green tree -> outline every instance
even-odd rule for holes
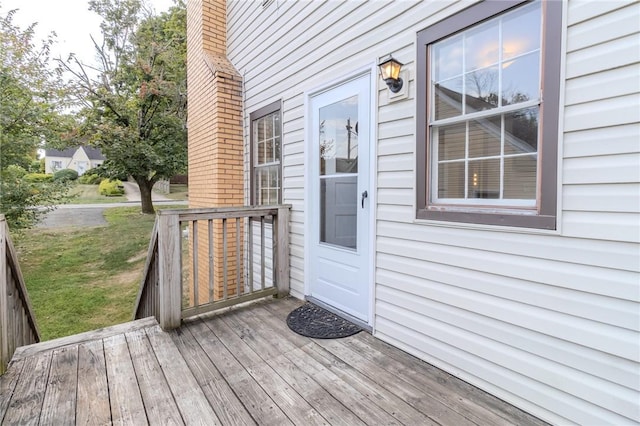
[[[49,52],[54,39],[53,34],[39,44],[34,40],[34,24],[23,30],[12,22],[16,11],[10,11],[5,15],[0,15],[0,213],[4,214],[11,227],[32,227],[40,216],[57,204],[65,201],[68,189],[66,185],[41,182],[27,182],[23,178],[35,159],[37,150],[43,141],[57,139],[63,118],[60,112],[64,105],[61,101],[65,92],[59,70],[51,66]]]
[[[106,158],[105,167],[112,175],[131,175],[140,187],[143,213],[155,213],[151,198],[152,187],[158,180],[168,178],[186,168],[186,9],[182,0],[168,11],[159,15],[152,15],[140,0],[90,0],[90,8],[102,17],[101,31],[103,40],[99,43],[94,40],[99,65],[92,69],[73,56],[64,64],[74,77],[78,99],[82,105],[80,135],[88,139],[90,144],[101,149]]]

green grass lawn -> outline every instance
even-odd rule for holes
[[[126,202],[127,200],[126,196],[111,196],[109,197],[99,194],[98,189],[98,185],[94,185],[78,184],[76,183],[71,190],[70,194],[75,197],[69,202],[72,204],[94,204],[109,203]]]
[[[142,215],[137,207],[111,208],[105,210],[106,226],[87,228],[34,229],[24,231],[14,236],[14,241],[18,251],[18,257],[43,341],[125,322],[130,321],[144,266],[149,240],[155,217],[151,215]]]
[[[184,184],[170,184],[170,194],[162,194],[165,196],[173,200],[187,200],[188,190],[188,185]]]

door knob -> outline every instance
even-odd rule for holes
[[[366,191],[362,192],[361,205],[363,209],[364,207],[364,202],[365,200],[368,196],[368,192],[365,190]]]

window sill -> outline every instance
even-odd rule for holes
[[[412,223],[418,226],[425,226],[452,229],[474,231],[481,231],[501,233],[536,235],[561,235],[560,230],[517,227],[511,226],[489,225],[485,224],[456,222],[449,221],[415,218]]]
[[[557,233],[556,216],[538,214],[534,211],[520,210],[475,209],[438,207],[434,208],[417,210],[415,222],[433,225],[452,227],[492,229],[505,230],[516,232],[528,231]]]

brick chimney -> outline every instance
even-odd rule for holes
[[[187,70],[188,92],[188,156],[189,204],[190,208],[233,206],[240,206],[244,204],[243,183],[243,133],[242,110],[242,77],[226,57],[226,0],[188,0],[187,5]],[[206,221],[201,224],[198,257],[198,298],[201,303],[208,300],[209,263],[208,242],[205,230],[207,225]],[[222,238],[214,238],[214,291],[216,299],[221,297],[223,273]],[[229,295],[234,294],[241,283],[236,282],[236,268],[240,267],[234,256],[227,260]],[[227,253],[236,253],[235,222],[229,220]],[[222,236],[222,223],[214,223],[214,234]],[[193,300],[193,287],[189,296]]]

